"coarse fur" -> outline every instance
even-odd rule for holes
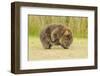
[[[68,49],[73,40],[73,38],[71,30],[67,27],[61,24],[52,24],[50,25],[49,25],[41,31],[40,35],[40,39],[42,44],[45,49],[49,49],[52,47],[50,46],[57,45],[61,45],[63,48]]]

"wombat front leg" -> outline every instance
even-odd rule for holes
[[[64,49],[68,49],[68,46],[61,45]]]

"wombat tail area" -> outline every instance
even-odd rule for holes
[[[45,32],[43,30],[40,34],[40,38],[42,45],[45,49],[50,49],[51,47],[50,41]]]

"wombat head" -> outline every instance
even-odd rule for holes
[[[66,30],[62,36],[59,41],[62,47],[67,48],[69,47],[73,40],[72,33],[69,29],[66,29]]]
[[[60,25],[58,26],[52,31],[51,36],[51,42],[52,40],[53,44],[58,45],[60,45],[65,48],[68,48],[72,42],[73,41],[72,34],[71,30],[67,27]]]

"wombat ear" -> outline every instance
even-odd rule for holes
[[[68,35],[70,33],[66,30],[64,33],[64,35]]]

